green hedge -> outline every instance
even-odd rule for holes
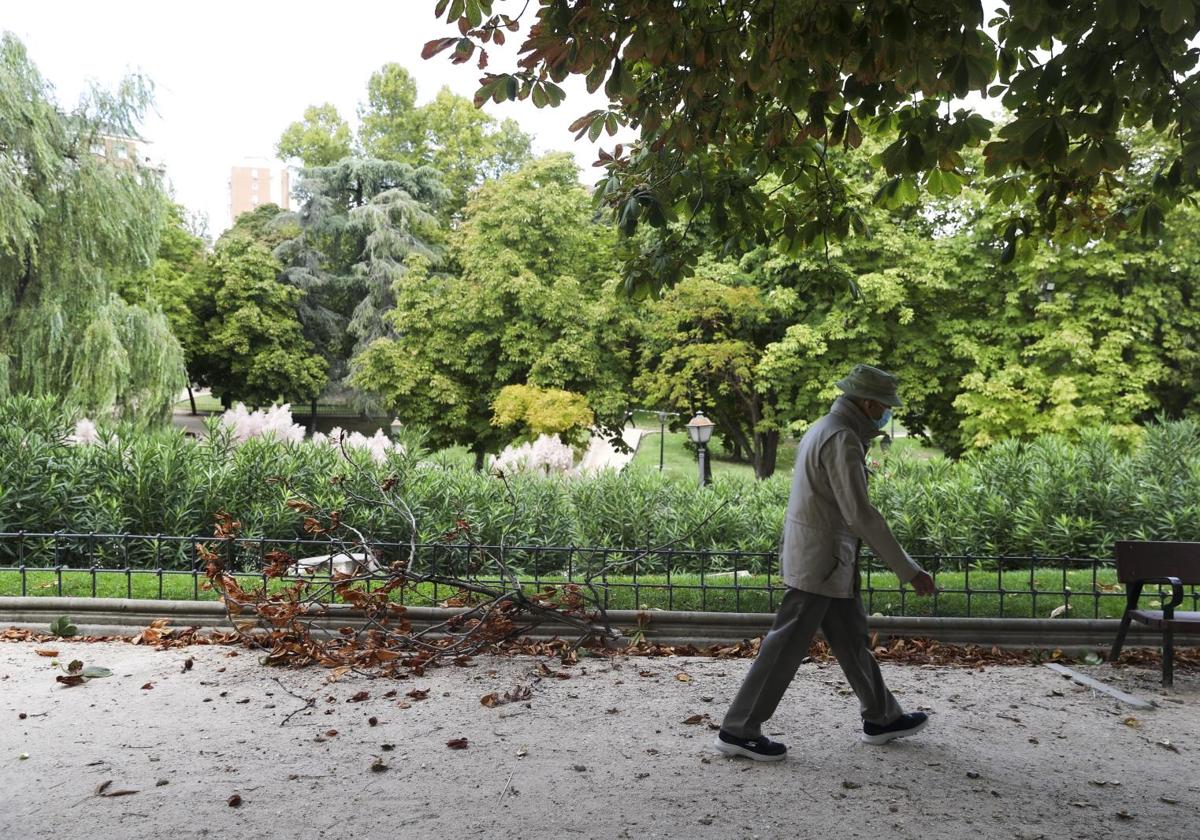
[[[120,427],[105,445],[70,445],[71,424],[48,401],[15,398],[0,402],[0,531],[55,531],[196,535],[210,534],[215,513],[226,511],[241,521],[246,535],[292,539],[301,536],[300,518],[286,502],[301,497],[343,512],[345,520],[377,539],[407,541],[411,533],[405,517],[391,505],[356,500],[377,498],[376,484],[388,476],[397,479],[393,494],[404,498],[416,514],[419,541],[436,542],[465,520],[475,540],[485,543],[627,547],[672,544],[672,548],[775,552],[789,489],[785,478],[762,481],[722,476],[708,489],[639,469],[584,478],[513,477],[508,483],[444,462],[421,450],[419,439],[407,439],[408,452],[376,465],[362,452],[351,466],[331,447],[256,439],[237,446],[221,434],[197,441],[170,429],[148,433]],[[1027,443],[1008,441],[956,461],[889,455],[877,463],[871,491],[902,542],[915,554],[972,555],[1110,556],[1113,541],[1122,538],[1200,540],[1200,424],[1189,420],[1149,426],[1140,445],[1125,452],[1102,430],[1089,431],[1075,444],[1051,436]]]

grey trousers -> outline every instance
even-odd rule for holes
[[[850,598],[833,598],[789,588],[778,611],[772,628],[762,641],[758,655],[724,718],[722,729],[733,736],[744,738],[756,738],[762,735],[761,724],[773,715],[783,695],[793,679],[801,662],[808,654],[811,642],[818,628],[822,631],[860,703],[863,720],[883,725],[891,723],[904,713],[886,686],[870,649],[866,614],[858,591]]]

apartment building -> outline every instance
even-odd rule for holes
[[[113,131],[98,134],[92,142],[91,153],[112,164],[131,168],[137,166],[143,171],[153,172],[161,177],[166,173],[163,163],[153,161],[151,157],[146,154],[148,142],[144,139]]]
[[[232,167],[229,180],[229,210],[231,224],[240,214],[251,211],[263,204],[273,203],[284,209],[290,209],[290,177],[287,168],[278,163],[264,159],[249,159]]]

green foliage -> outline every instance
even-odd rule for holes
[[[997,216],[977,191],[970,188],[891,217],[874,210],[865,214],[873,237],[831,243],[825,256],[802,251],[792,256],[758,248],[725,270],[735,283],[759,289],[778,319],[766,330],[741,329],[756,395],[775,412],[779,426],[798,432],[823,413],[837,393],[833,384],[854,360],[875,363],[900,375],[905,404],[899,415],[905,425],[954,455],[1014,436],[1027,439],[1049,431],[1073,437],[1104,422],[1128,437],[1160,411],[1177,418],[1192,409],[1199,375],[1196,336],[1200,331],[1193,303],[1196,285],[1195,210],[1183,207],[1170,214],[1162,242],[1153,247],[1134,235],[1042,249],[1015,266],[999,267],[995,256],[1004,244],[995,227]],[[693,330],[661,333],[654,340],[676,358],[698,357],[731,333],[728,326],[700,328],[700,319]],[[1158,151],[1135,137],[1141,169],[1151,171]],[[698,315],[724,298],[711,288],[694,303]],[[742,418],[724,418],[722,427],[746,422],[752,401],[741,399]],[[665,381],[681,393],[696,385],[668,377]],[[834,169],[835,176],[857,177],[849,164]],[[702,261],[696,278],[708,281],[712,270]],[[686,299],[687,283],[665,300]],[[652,355],[647,380],[659,364]]]
[[[467,209],[463,223],[452,233],[448,270],[436,273],[426,260],[408,260],[408,271],[394,283],[395,306],[387,316],[394,335],[379,338],[355,359],[351,383],[374,394],[404,422],[429,429],[434,446],[467,445],[482,463],[483,453],[497,450],[509,441],[491,422],[491,405],[505,385],[524,384],[582,393],[601,421],[611,423],[624,412],[632,353],[630,309],[604,290],[611,288],[612,236],[595,221],[570,156],[556,153],[533,162],[522,169],[480,187]]]
[[[118,164],[93,153],[93,147],[112,134],[135,136],[135,125],[150,102],[148,82],[136,76],[125,80],[114,94],[96,89],[74,110],[66,113],[53,101],[52,90],[29,61],[22,45],[7,33],[0,40],[0,246],[0,394],[51,394],[95,415],[113,414],[143,422],[162,420],[185,381],[182,352],[159,308],[151,302],[128,303],[116,294],[123,279],[146,269],[157,249],[164,202],[156,176],[131,159]]]
[[[531,441],[542,435],[557,435],[565,442],[577,445],[583,444],[595,418],[584,396],[564,390],[526,385],[511,385],[501,388],[492,405],[492,424],[505,429],[518,428],[513,442]]]
[[[398,64],[388,64],[371,76],[368,85],[368,102],[361,110],[360,144],[369,157],[407,163],[415,167],[429,166],[441,173],[443,183],[449,190],[449,199],[439,208],[442,218],[447,219],[463,210],[473,189],[485,181],[515,170],[530,159],[530,137],[521,131],[514,120],[497,121],[444,86],[432,100],[421,106],[416,105],[416,85],[408,71]]]
[[[314,399],[326,384],[327,363],[305,338],[297,311],[302,292],[280,280],[281,265],[262,244],[238,234],[221,240],[207,265],[211,317],[204,323],[205,342],[197,367],[226,406],[239,399],[253,405],[268,405],[278,400],[299,397]]]
[[[1168,209],[1200,186],[1200,114],[1191,99],[1200,17],[1190,0],[1005,0],[988,20],[979,1],[919,7],[906,0],[837,3],[703,0],[665,5],[630,0],[585,4],[437,0],[434,11],[458,32],[426,44],[425,58],[447,51],[455,64],[477,59],[483,73],[475,102],[529,99],[538,107],[559,105],[567,76],[581,76],[592,93],[603,88],[609,104],[579,116],[571,128],[594,141],[628,126],[638,138],[599,155],[608,173],[595,192],[626,233],[643,223],[664,230],[677,218],[707,217],[726,253],[761,245],[825,244],[865,230],[854,192],[828,172],[830,155],[860,153],[865,138],[879,138],[878,164],[890,178],[875,195],[880,204],[893,208],[915,199],[921,186],[932,196],[953,196],[971,176],[1010,217],[1003,234],[1007,262],[1031,233],[1079,244],[1094,236],[1134,230],[1157,237]],[[633,289],[661,289],[689,271],[698,252],[680,238],[669,247],[629,252],[626,279]],[[1122,176],[1136,173],[1122,129],[1143,127],[1174,139],[1146,192],[1119,196]],[[976,107],[953,106],[970,97],[1001,98],[1014,117],[998,132]],[[525,25],[527,35],[510,67],[488,68],[488,50]],[[985,167],[979,174],[968,171],[964,156],[984,143]],[[1011,205],[1029,197],[1030,211]]]
[[[782,337],[787,324],[796,315],[795,297],[764,292],[748,277],[729,265],[703,264],[695,276],[681,282],[648,308],[646,317],[643,370],[634,383],[650,405],[660,405],[687,415],[702,407],[716,422],[720,434],[726,438],[726,448],[749,457],[759,478],[767,478],[774,472],[781,427],[778,412],[778,391],[763,381],[759,364],[766,350]]]
[[[292,123],[284,130],[276,146],[276,152],[279,158],[285,160],[297,159],[306,167],[329,166],[351,155],[352,137],[348,123],[341,117],[334,105],[326,103],[322,105],[307,107],[302,119]]]
[[[243,522],[247,537],[303,539],[300,518],[286,503],[298,497],[341,512],[346,521],[375,539],[406,542],[413,535],[407,521],[390,506],[359,501],[376,497],[378,483],[389,477],[416,515],[419,542],[437,542],[466,522],[472,539],[485,544],[630,548],[669,544],[682,550],[753,551],[768,555],[752,571],[764,573],[773,566],[789,488],[782,475],[763,481],[719,474],[709,489],[642,469],[584,477],[512,476],[507,484],[488,475],[432,462],[412,438],[405,454],[392,452],[382,464],[353,449],[353,469],[334,447],[256,438],[236,446],[215,425],[208,440],[191,440],[174,431],[139,432],[129,426],[109,430],[104,445],[71,445],[65,442],[69,425],[50,401],[22,398],[0,401],[0,531],[210,535],[215,513],[226,511]],[[876,467],[870,492],[901,541],[912,553],[945,556],[944,568],[971,563],[967,555],[1110,556],[1115,539],[1200,540],[1200,423],[1183,421],[1152,425],[1133,446],[1104,429],[1085,434],[1077,444],[1050,434],[1029,442],[1009,441],[954,461],[887,454]],[[163,548],[163,561],[188,569],[193,561],[185,549],[173,554]],[[118,568],[126,561],[117,551],[93,557],[101,565]],[[153,550],[133,560],[149,563]],[[544,571],[559,561],[550,553]]]
[[[51,623],[49,629],[51,634],[60,637],[70,637],[77,634],[78,628],[72,624],[69,616],[61,616]]]
[[[1199,217],[1191,207],[1171,212],[1162,242],[1153,245],[1132,234],[1084,243],[1044,248],[1008,269],[995,266],[996,237],[991,232],[991,213],[979,208],[978,199],[964,192],[965,202],[952,209],[970,221],[965,229],[927,245],[915,242],[906,265],[923,271],[905,291],[903,304],[913,315],[904,329],[891,331],[895,357],[915,367],[917,389],[904,415],[910,428],[930,427],[938,443],[951,452],[995,443],[1011,436],[1029,438],[1049,431],[1073,437],[1100,424],[1109,424],[1128,437],[1160,412],[1177,418],[1192,410],[1200,374],[1195,337],[1200,327],[1194,305],[1199,252],[1192,234]]]
[[[307,339],[323,353],[334,383],[342,385],[351,356],[375,339],[391,333],[383,315],[393,304],[392,286],[406,271],[405,260],[413,255],[436,260],[440,252],[435,242],[441,237],[433,213],[448,197],[435,170],[391,161],[353,157],[331,166],[305,169],[296,190],[304,205],[298,213],[281,215],[277,221],[288,229],[291,236],[280,241],[274,252],[284,262],[283,280],[301,293],[298,313]]]
[[[200,377],[196,362],[207,339],[202,328],[202,318],[207,310],[206,290],[204,274],[206,242],[189,230],[183,206],[170,202],[164,215],[157,254],[150,268],[118,282],[118,290],[125,303],[161,309],[167,320],[171,333],[182,348],[189,382],[199,381]]]

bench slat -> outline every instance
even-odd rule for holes
[[[1163,620],[1163,610],[1133,610],[1130,614],[1134,620],[1152,627],[1161,628],[1168,624],[1174,627],[1200,625],[1200,612],[1176,611],[1172,620],[1168,622]]]

